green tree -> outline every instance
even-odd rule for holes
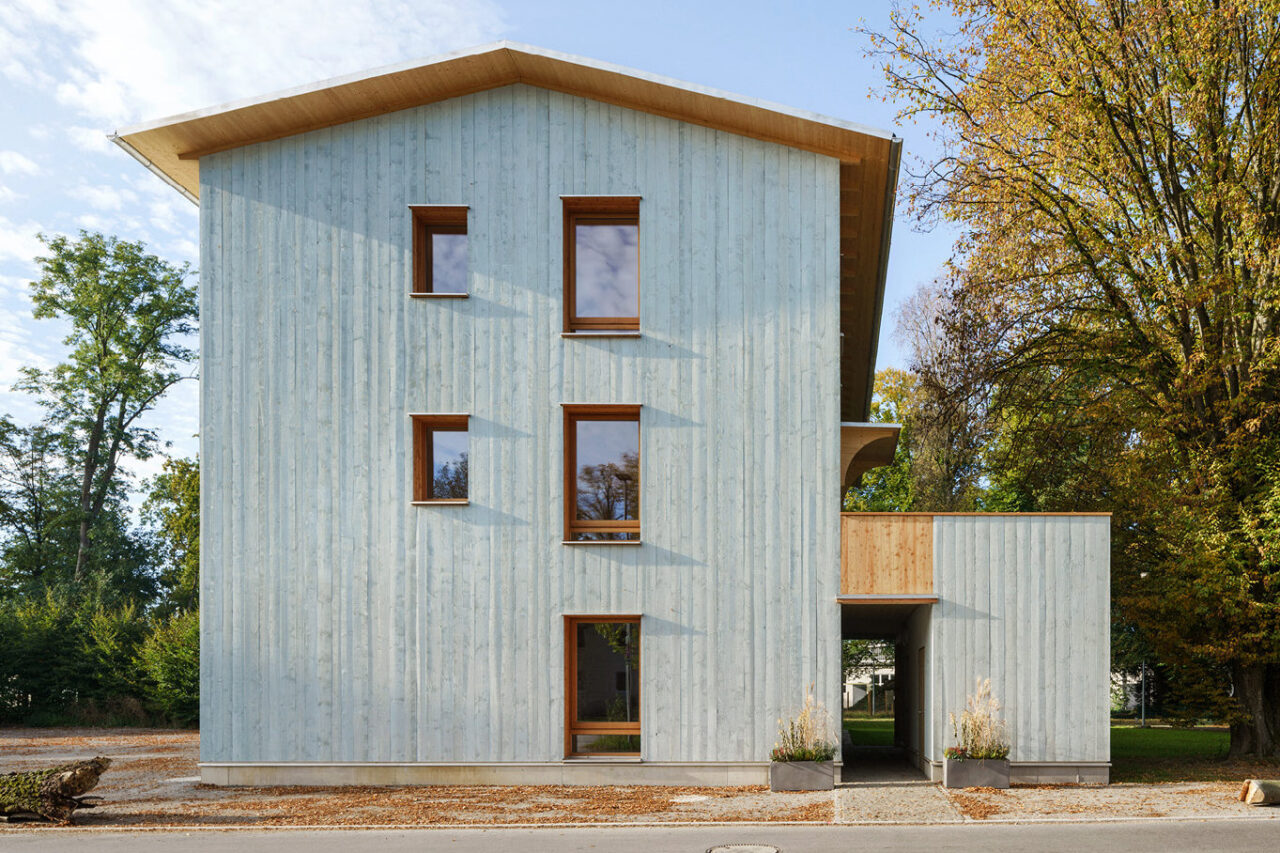
[[[914,374],[893,368],[877,371],[875,378],[875,391],[871,407],[870,420],[877,423],[896,423],[902,426],[891,465],[872,469],[863,474],[860,482],[846,491],[843,506],[845,512],[868,512],[911,511],[915,504],[913,472],[917,470],[914,464],[914,415],[917,408],[918,382]]]
[[[142,518],[151,527],[151,541],[159,571],[159,582],[166,599],[159,607],[164,614],[197,610],[199,602],[199,460],[169,458],[164,462],[162,472],[151,480],[148,494],[142,506]]]
[[[27,428],[16,425],[8,416],[0,416],[0,596],[36,593],[60,574],[58,564],[66,554],[65,529],[69,512],[71,491],[66,468],[56,436],[42,426]]]
[[[145,251],[143,245],[84,231],[75,243],[64,237],[42,238],[50,253],[37,259],[42,275],[31,287],[36,318],[62,319],[71,325],[64,342],[70,349],[66,360],[47,370],[24,368],[20,388],[38,396],[48,415],[48,421],[61,432],[76,480],[77,541],[73,577],[80,581],[93,554],[93,532],[121,478],[119,464],[126,455],[143,460],[154,452],[158,443],[154,431],[142,425],[141,419],[175,383],[184,378],[183,367],[195,360],[195,353],[180,342],[195,330],[197,304],[195,288],[187,284],[188,266],[176,267]]]
[[[905,104],[904,115],[938,121],[941,154],[910,175],[908,200],[918,218],[951,220],[963,233],[952,258],[952,311],[943,317],[946,337],[975,351],[1006,448],[1055,463],[1053,474],[1089,492],[1086,501],[1115,509],[1115,597],[1119,618],[1136,625],[1165,661],[1185,661],[1207,701],[1219,692],[1206,673],[1227,671],[1235,694],[1228,703],[1232,754],[1280,754],[1280,509],[1275,483],[1280,467],[1280,66],[1280,3],[1275,0],[953,0],[942,4],[957,22],[950,38],[928,33],[919,12],[898,8],[887,35],[874,35],[892,95]],[[1026,468],[1004,482],[1015,502],[1072,501],[1049,477]]]
[[[196,723],[199,717],[199,611],[187,611],[154,625],[153,630],[139,649],[138,662],[149,678],[148,694],[151,700],[169,719],[184,725]]]

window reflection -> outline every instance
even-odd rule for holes
[[[433,464],[432,499],[466,499],[468,495],[467,483],[468,479],[468,433],[463,431],[454,431],[432,430],[432,460]]]
[[[575,228],[575,310],[578,317],[637,317],[638,311],[638,225],[633,223],[583,222],[579,220]]]
[[[578,420],[576,438],[578,475],[577,518],[581,520],[639,520],[639,423],[635,420]],[[600,533],[590,538],[635,538],[634,534],[621,535]]]
[[[439,230],[431,233],[431,292],[448,293],[467,293],[468,239],[466,234]]]

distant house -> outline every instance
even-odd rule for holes
[[[1107,518],[840,515],[843,485],[892,456],[897,429],[865,422],[870,400],[901,141],[887,132],[536,48],[503,43],[196,112],[121,131],[116,141],[201,207],[202,779],[213,784],[486,782],[761,783],[779,718],[797,708],[809,684],[833,712],[841,707],[841,636],[888,638],[898,643],[898,737],[911,759],[934,773],[947,742],[946,712],[958,708],[977,677],[990,677],[1013,722],[1015,779],[1107,779]]]

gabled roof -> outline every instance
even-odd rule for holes
[[[199,157],[517,83],[523,83],[830,156],[840,161],[840,315],[845,344],[841,357],[841,420],[864,421],[869,413],[901,141],[890,132],[618,66],[511,42],[504,41],[419,61],[399,64],[120,129],[112,139],[193,202],[199,199]]]
[[[198,195],[198,158],[204,155],[513,84],[524,83],[829,155],[843,160],[860,159],[886,150],[892,133],[601,62],[503,40],[475,48],[359,73],[128,127],[113,134],[112,139],[194,200]]]

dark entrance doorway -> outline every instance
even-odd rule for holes
[[[931,603],[865,600],[842,601],[842,636],[846,664],[852,664],[854,679],[845,676],[841,694],[848,708],[842,708],[842,783],[877,783],[918,781],[926,778],[919,768],[927,722],[927,642]]]

